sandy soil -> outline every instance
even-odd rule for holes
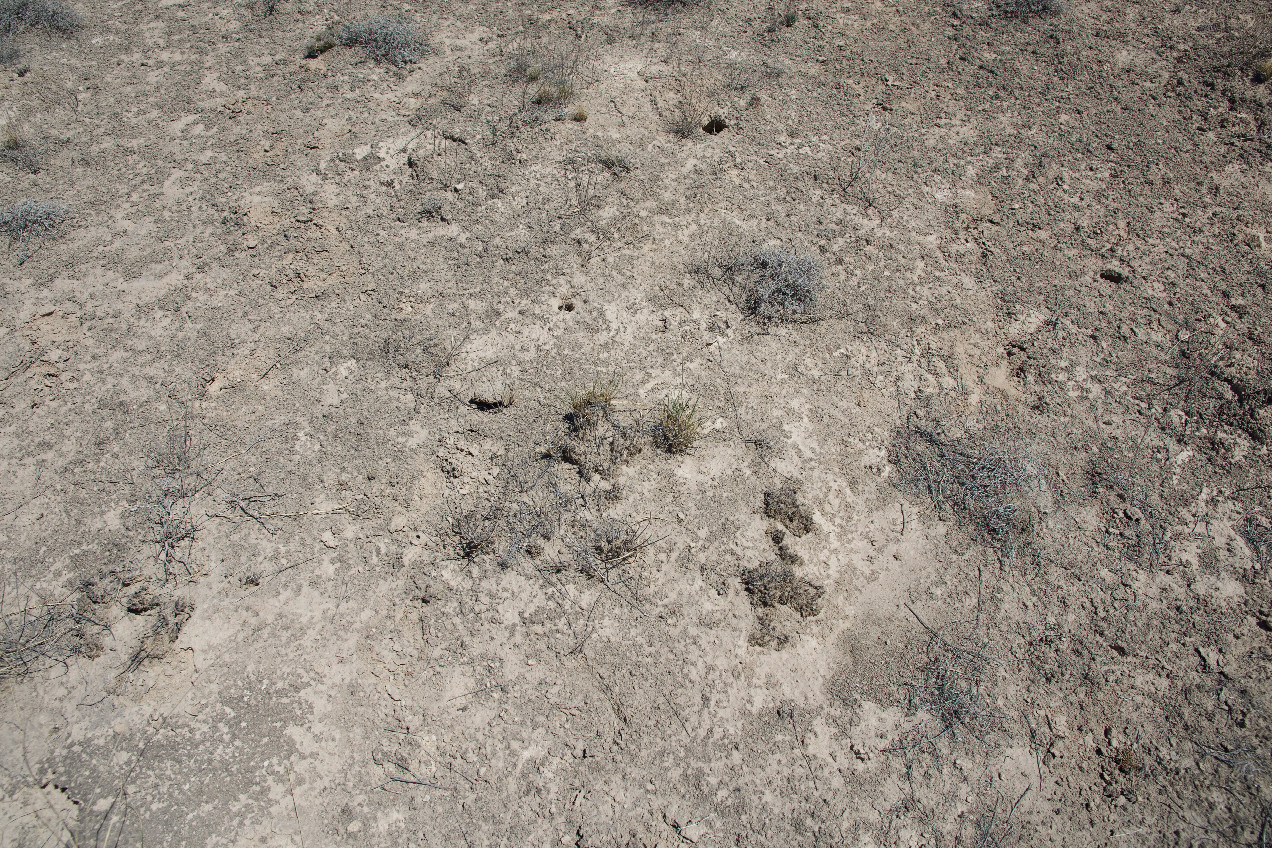
[[[68,217],[52,238],[12,244],[0,260],[1,845],[1135,846],[1266,845],[1272,837],[1272,468],[1272,330],[1266,292],[1272,260],[1272,87],[1253,70],[1272,50],[1272,21],[1264,3],[1075,2],[1053,15],[966,0],[942,2],[547,4],[169,1],[83,3],[76,33],[18,32],[19,56],[0,72],[0,114],[28,156],[0,160],[0,208],[29,199],[64,204]],[[737,262],[764,246],[815,259],[823,282],[813,310],[790,322],[754,314]],[[306,47],[331,23],[404,13],[428,35],[428,53],[398,68],[343,45],[306,59]],[[685,453],[666,449],[666,402],[696,405],[697,438]],[[567,97],[539,95],[568,77]]]

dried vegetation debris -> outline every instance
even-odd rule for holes
[[[815,529],[815,523],[809,509],[800,500],[794,486],[788,484],[763,492],[763,514],[768,517],[783,524],[792,534],[798,537],[806,535]]]
[[[938,629],[931,628],[910,610],[930,635],[924,661],[913,680],[906,683],[908,708],[920,717],[920,721],[904,733],[892,748],[898,752],[927,746],[948,735],[955,737],[964,733],[982,740],[989,732],[1002,728],[1006,719],[991,696],[991,690],[1004,663],[996,654],[979,612],[974,622],[955,622]]]
[[[24,676],[79,656],[96,656],[101,650],[101,635],[108,628],[97,616],[93,602],[84,595],[72,596],[60,601],[52,601],[30,592],[20,593],[7,585],[0,595],[0,681]]]
[[[133,672],[149,659],[160,659],[166,656],[171,647],[177,640],[184,627],[194,613],[195,605],[187,597],[166,598],[162,603],[150,608],[158,610],[150,627],[131,657],[125,671]]]
[[[1174,381],[1162,394],[1177,400],[1187,418],[1184,435],[1191,429],[1211,430],[1224,426],[1243,432],[1258,444],[1265,444],[1272,440],[1272,357],[1261,339],[1254,340],[1234,334],[1209,334],[1195,333],[1180,345],[1173,363]]]
[[[1020,543],[1033,535],[1045,491],[1043,470],[1019,434],[1004,426],[972,426],[956,429],[950,423],[953,417],[928,412],[912,412],[893,437],[888,458],[896,470],[895,484],[908,494],[927,496],[940,512],[957,517],[974,535],[990,544],[1010,560]]]
[[[1108,492],[1108,527],[1114,537],[1122,540],[1128,558],[1146,565],[1160,565],[1167,553],[1170,541],[1171,523],[1168,519],[1170,508],[1166,500],[1168,486],[1156,469],[1115,456],[1101,455],[1092,464],[1090,473],[1096,492]]]

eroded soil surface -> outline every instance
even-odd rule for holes
[[[1272,836],[1272,544],[1271,77],[1272,22],[1264,2],[794,2],[410,3],[173,0],[82,4],[74,33],[20,26],[0,50],[0,208],[32,200],[66,212],[13,239],[0,259],[0,846],[158,846],[1000,846],[1265,845]],[[399,14],[425,36],[417,62],[376,62],[337,25]]]

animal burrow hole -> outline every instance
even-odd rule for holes
[[[728,124],[722,117],[716,116],[712,116],[710,120],[703,126],[703,130],[707,133],[712,135],[716,135],[722,132],[728,128]]]

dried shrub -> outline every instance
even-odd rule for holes
[[[543,544],[558,536],[564,517],[574,509],[578,496],[564,491],[550,465],[541,463],[509,463],[503,470],[500,491],[487,506],[463,513],[454,520],[452,527],[461,554],[468,560],[492,555],[501,567],[508,568],[516,565],[525,556],[536,557],[542,552]]]
[[[824,287],[821,262],[813,256],[798,254],[785,248],[765,247],[744,252],[719,264],[725,293],[743,313],[764,324],[806,322],[813,322],[822,319]]]
[[[138,509],[145,520],[146,541],[154,545],[156,561],[167,577],[179,577],[178,566],[185,572],[185,578],[191,575],[189,561],[200,520],[195,511],[194,500],[214,484],[215,472],[210,472],[203,463],[203,448],[197,439],[188,419],[172,427],[148,448],[147,462],[152,478],[146,500]]]
[[[459,542],[460,551],[464,557],[470,559],[494,552],[496,527],[499,521],[498,509],[472,510],[464,513],[455,518],[452,528]]]
[[[603,167],[616,177],[625,175],[631,172],[634,168],[631,158],[625,154],[613,151],[600,153],[596,158],[597,163]]]
[[[314,36],[310,42],[306,49],[305,58],[310,59],[316,58],[340,45],[338,33],[331,29],[325,29]]]
[[[1272,528],[1252,517],[1247,517],[1245,523],[1237,530],[1250,547],[1255,560],[1260,566],[1265,567],[1272,561]]]
[[[632,457],[641,452],[645,442],[640,421],[620,414],[616,406],[619,384],[615,381],[595,382],[590,388],[569,395],[569,411],[563,416],[567,428],[550,452],[552,456],[576,467],[585,482],[597,476],[608,478]]]
[[[82,25],[80,15],[73,7],[59,0],[0,0],[0,34],[12,35],[26,29],[36,29],[63,35],[71,35]]]
[[[417,62],[427,51],[427,41],[423,33],[410,21],[404,17],[377,16],[363,20],[342,25],[337,34],[340,45],[347,47],[360,47],[366,56],[373,61],[387,63],[396,67]]]
[[[580,533],[566,537],[566,557],[557,563],[557,570],[568,568],[598,581],[621,597],[633,603],[638,602],[640,589],[644,586],[643,552],[651,544],[648,521],[634,522],[613,518],[584,520]]]
[[[928,746],[948,735],[955,739],[962,732],[981,740],[990,732],[1001,727],[1006,719],[990,704],[989,689],[1003,663],[994,654],[982,628],[979,613],[975,622],[955,622],[938,630],[930,627],[911,610],[930,635],[925,659],[915,679],[906,684],[908,709],[921,716],[919,723],[908,730],[891,750],[899,751]]]
[[[8,236],[11,248],[17,248],[17,260],[20,265],[44,242],[58,235],[69,215],[68,207],[57,203],[27,200],[0,210],[0,232]]]
[[[1007,559],[1013,559],[1019,542],[1029,537],[1034,528],[1043,479],[1038,464],[1012,432],[992,428],[972,429],[959,433],[949,431],[942,421],[926,421],[912,413],[906,425],[896,430],[888,457],[897,470],[896,485],[908,494],[929,497],[938,510],[962,520],[977,538],[993,546]]]

